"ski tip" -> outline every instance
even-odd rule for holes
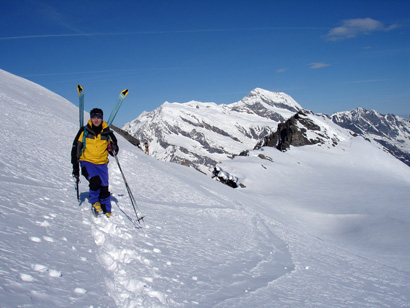
[[[82,92],[83,92],[83,87],[82,89],[81,85],[77,85],[77,90],[79,94]]]
[[[121,93],[124,97],[125,98],[126,97],[128,93],[128,89],[126,89],[121,92]]]

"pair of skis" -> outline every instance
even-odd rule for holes
[[[79,124],[80,130],[84,125],[84,90],[82,86],[81,85],[77,85],[77,89],[79,97]],[[108,126],[110,127],[123,101],[127,95],[128,93],[128,89],[125,89],[120,93],[115,106],[111,113],[109,118],[107,122]],[[79,177],[76,177],[76,187],[77,199],[80,204],[79,181],[80,183],[80,181]]]
[[[106,123],[107,123],[109,127],[110,127],[121,106],[123,101],[127,95],[128,93],[128,89],[124,89],[119,95],[116,104],[110,115],[110,116]],[[81,85],[77,85],[77,89],[79,97],[79,123],[81,129],[84,125],[84,91]]]
[[[120,170],[128,193],[135,213],[139,224],[141,220],[145,217],[139,215],[137,209],[137,205],[134,197],[126,180],[118,159],[115,153],[114,154],[115,159]],[[122,104],[124,100],[128,93],[128,89],[124,89],[119,95],[116,103],[106,123],[110,127]],[[84,125],[84,90],[81,85],[77,85],[77,89],[79,97],[79,123],[81,129]],[[77,199],[80,203],[79,190],[79,178],[76,178],[76,183]]]

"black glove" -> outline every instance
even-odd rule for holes
[[[72,174],[74,178],[75,177],[77,179],[79,179],[80,175],[80,171],[78,162],[74,164],[73,165],[73,170]]]
[[[117,155],[117,154],[119,150],[119,148],[117,144],[113,142],[112,142],[110,143],[109,143],[108,147],[108,151],[111,156]]]

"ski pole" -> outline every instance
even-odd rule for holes
[[[78,176],[74,176],[73,174],[74,179],[75,177],[76,183],[76,187],[75,187],[77,195],[77,200],[80,204],[80,197],[79,188],[79,184],[80,180]]]
[[[116,161],[122,175],[127,191],[133,207],[135,213],[137,218],[138,223],[140,223],[141,219],[143,221],[144,216],[139,217],[137,210],[137,206],[138,207],[135,199],[130,188],[123,172],[121,167],[117,156],[113,150],[113,154],[114,156]]]

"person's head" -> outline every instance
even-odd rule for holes
[[[90,118],[93,125],[97,127],[101,125],[103,120],[103,112],[102,110],[98,108],[95,108],[90,111]]]

